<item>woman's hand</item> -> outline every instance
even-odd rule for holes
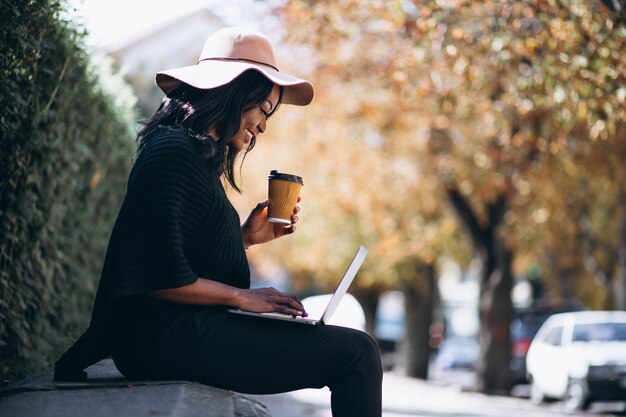
[[[259,203],[251,212],[248,218],[241,227],[244,246],[246,249],[252,245],[268,242],[282,236],[294,233],[296,229],[295,223],[299,220],[297,215],[300,210],[299,206],[295,206],[291,221],[291,225],[286,225],[267,221],[267,208],[269,204],[269,200],[264,200]],[[302,199],[298,197],[298,203]]]
[[[300,316],[305,317],[308,315],[299,299],[295,295],[281,292],[273,288],[257,288],[253,289],[243,289],[238,292],[236,307],[242,310],[253,312],[262,313],[277,312],[294,316]]]

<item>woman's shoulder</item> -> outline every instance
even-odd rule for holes
[[[159,127],[149,133],[146,141],[139,151],[131,174],[131,179],[143,172],[149,175],[155,175],[156,172],[160,175],[172,175],[176,173],[186,173],[189,175],[199,172],[203,172],[207,170],[207,165],[199,150],[195,139],[184,132],[176,129],[164,127]]]
[[[196,139],[192,137],[183,130],[168,126],[158,126],[154,131],[150,133],[149,138],[144,146],[144,150],[155,149],[165,149],[178,150],[192,154],[198,154],[198,149],[195,143]]]
[[[195,137],[179,129],[164,126],[160,126],[150,132],[143,145],[140,149],[137,156],[137,162],[149,160],[154,162],[154,159],[176,161],[198,167],[202,166],[206,168],[207,164],[207,160],[203,155],[201,142]]]

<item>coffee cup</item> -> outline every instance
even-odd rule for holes
[[[301,189],[303,185],[303,181],[301,177],[296,175],[281,173],[273,169],[268,177],[269,183],[268,198],[269,196],[268,221],[283,224],[291,224],[291,218],[294,213],[294,209],[298,201]]]

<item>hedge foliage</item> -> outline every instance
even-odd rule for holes
[[[98,72],[107,65],[92,65],[83,45],[83,33],[65,20],[64,4],[58,0],[0,0],[0,142],[0,372],[3,380],[14,379],[49,366],[87,326],[108,238],[122,199],[134,149],[133,140],[134,132],[132,103],[119,99],[129,96],[121,87],[114,96],[105,91]]]

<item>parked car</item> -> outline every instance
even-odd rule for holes
[[[526,356],[532,340],[535,335],[543,323],[553,314],[583,310],[578,304],[569,304],[567,305],[554,305],[535,307],[527,309],[517,310],[510,329],[511,339],[511,359],[510,366],[512,381],[514,385],[523,384],[528,384],[526,365]]]
[[[458,370],[471,371],[475,371],[480,349],[478,343],[474,337],[465,337],[455,336],[453,337],[445,338],[441,344],[433,363],[434,371],[441,372]]]
[[[587,311],[556,314],[548,318],[532,340],[526,359],[527,370],[531,384],[531,400],[536,403],[548,398],[563,399],[566,411],[585,409],[594,401],[624,400],[626,396],[626,311]]]

